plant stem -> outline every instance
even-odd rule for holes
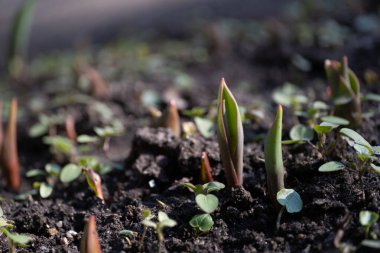
[[[366,226],[365,229],[365,239],[368,239],[369,232],[370,228],[370,226]]]
[[[139,244],[139,251],[137,252],[141,253],[142,251],[143,246],[144,242],[144,239],[146,235],[147,228],[145,225],[143,231]]]
[[[157,228],[157,232],[158,242],[158,246],[157,253],[160,253],[161,251],[161,250],[163,243],[163,238],[164,240],[163,235],[161,230],[158,226]]]
[[[281,218],[285,209],[284,205],[280,210],[277,217],[276,226],[276,231],[278,231],[280,227],[281,222]]]
[[[10,239],[8,238],[9,253],[16,253],[16,246],[14,242]]]

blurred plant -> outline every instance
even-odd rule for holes
[[[359,220],[362,226],[364,227],[365,231],[365,239],[368,239],[370,234],[370,230],[371,226],[375,224],[379,219],[379,214],[375,212],[364,210],[359,213]],[[377,237],[375,233],[371,234],[372,239],[377,239]]]
[[[218,191],[224,188],[224,184],[215,181],[211,182],[201,185],[194,185],[190,183],[184,183],[183,186],[187,187],[191,191],[195,193],[195,199],[197,206],[205,213],[196,215],[189,221],[190,226],[191,226],[195,229],[197,233],[210,231],[214,223],[213,218],[212,220],[211,214],[217,209],[219,202],[218,198],[214,195],[209,193],[213,191]]]
[[[77,64],[76,69],[78,80],[79,85],[86,89],[89,88],[91,91],[91,93],[95,98],[100,99],[104,99],[107,95],[108,89],[108,85],[101,74],[94,68],[87,64],[82,62]]]
[[[102,253],[96,229],[96,219],[94,215],[91,215],[88,220],[86,225],[84,231],[81,241],[80,249],[80,253]]]
[[[22,74],[25,69],[25,57],[30,30],[31,25],[33,16],[37,1],[35,0],[28,0],[24,1],[14,17],[12,24],[10,39],[9,43],[7,64],[8,70],[11,76],[15,78],[19,78]]]
[[[220,85],[218,100],[217,133],[221,157],[226,176],[228,187],[240,187],[243,183],[243,156],[244,134],[238,105],[230,90],[228,88],[223,78],[222,79]]]
[[[201,166],[200,179],[201,183],[205,184],[206,183],[214,181],[211,172],[211,168],[207,153],[206,152],[202,152],[201,159]]]
[[[7,130],[4,136],[1,151],[1,165],[7,180],[8,187],[9,187],[13,190],[18,190],[20,186],[19,162],[18,158],[17,143],[17,99],[13,98],[11,102],[11,106],[9,114],[8,121]]]
[[[9,230],[14,228],[13,223],[13,221],[6,219],[4,215],[3,211],[0,207],[0,235],[3,234],[8,238],[8,252],[12,253],[16,253],[16,247],[18,246],[23,247],[27,247],[29,242],[33,239],[32,238],[28,236],[21,234],[10,232],[11,231]]]
[[[75,125],[75,120],[73,116],[69,114],[67,114],[65,120],[65,127],[66,135],[71,141],[76,142],[77,136]]]
[[[56,135],[57,131],[57,126],[63,125],[64,121],[65,121],[61,114],[53,115],[49,116],[44,114],[40,114],[38,118],[38,122],[32,126],[29,130],[29,136],[32,137],[38,137],[44,135],[48,133],[51,137],[52,136]]]
[[[328,83],[331,91],[334,107],[334,115],[348,119],[352,125],[356,127],[360,125],[362,120],[361,97],[360,88],[360,84],[358,79],[354,72],[348,67],[348,61],[347,57],[343,57],[342,62],[331,60],[325,60],[325,67]]]
[[[98,197],[104,204],[104,198],[102,188],[101,179],[100,177],[93,169],[89,168],[84,168],[83,171],[87,182],[89,186],[95,193],[96,197]]]
[[[279,229],[282,215],[284,210],[285,210],[285,208],[288,213],[296,213],[301,211],[303,207],[303,202],[300,196],[295,190],[283,188],[276,194],[277,201],[282,207],[278,215],[276,224],[276,228]]]
[[[157,252],[161,252],[161,248],[165,245],[163,245],[164,239],[163,229],[166,227],[173,227],[178,223],[174,220],[169,218],[167,214],[161,211],[159,211],[157,216],[158,220],[157,222],[153,222],[151,218],[155,218],[148,215],[142,222],[142,224],[148,227],[151,227],[155,229],[157,234],[158,242],[158,248]]]
[[[308,99],[302,92],[298,87],[293,84],[289,83],[285,83],[283,87],[276,89],[275,90],[272,95],[273,100],[278,104],[280,104],[284,106],[289,107],[295,112],[297,113],[302,111],[303,104],[306,104],[308,101]]]
[[[173,134],[178,137],[180,137],[181,133],[181,126],[180,119],[177,107],[175,100],[171,100],[168,104],[167,108],[162,115],[162,116],[159,121],[159,126],[167,128],[172,130]]]
[[[120,231],[119,234],[122,237],[126,240],[129,246],[131,246],[132,245],[131,238],[137,237],[138,233],[127,229],[124,229]]]
[[[45,177],[45,182],[35,181],[33,184],[33,188],[37,188],[38,190],[39,195],[43,198],[45,198],[49,197],[52,193],[55,185],[58,180],[61,170],[60,166],[56,164],[46,164],[44,170],[39,169],[35,169],[29,170],[26,174],[27,177],[41,177],[41,176]]]

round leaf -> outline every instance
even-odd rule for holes
[[[202,214],[198,215],[195,215],[189,222],[190,226],[191,226],[194,228],[198,229],[203,232],[206,232],[210,231],[214,223],[214,222],[212,218],[209,214]]]
[[[379,215],[375,212],[364,210],[359,213],[359,219],[362,226],[370,226],[377,222],[378,218],[379,220]]]
[[[215,181],[211,182],[210,182],[203,185],[203,188],[207,191],[205,192],[209,193],[213,191],[218,191],[226,187],[225,186],[225,185],[219,182]]]
[[[345,168],[345,165],[339,162],[335,161],[330,161],[320,166],[318,170],[320,172],[333,172],[337,171],[342,170]]]
[[[323,122],[331,123],[335,125],[348,125],[349,123],[349,121],[343,118],[335,116],[325,116],[321,118]]]
[[[301,124],[296,124],[298,125],[293,126],[291,130],[290,131],[290,138],[293,140],[304,140],[309,141],[313,139],[314,135],[314,133],[312,129]]]
[[[194,120],[197,127],[202,136],[203,136],[206,138],[212,137],[214,135],[214,131],[213,128],[214,124],[213,121],[210,120],[206,118],[196,117],[195,116]]]
[[[50,185],[46,183],[41,183],[39,189],[40,196],[43,198],[46,198],[50,196],[53,190],[53,187]]]
[[[31,169],[33,170],[29,170],[26,174],[26,177],[31,177],[42,176],[46,175],[45,171],[44,171],[40,169]]]
[[[199,207],[205,212],[207,213],[211,213],[215,211],[217,209],[218,205],[218,198],[215,196],[211,194],[203,195],[205,194],[198,194],[196,197],[196,202]]]
[[[331,126],[330,126],[314,125],[313,128],[316,132],[320,134],[324,134],[329,132],[332,131],[333,127]]]
[[[72,181],[79,177],[81,173],[81,168],[78,166],[74,164],[67,164],[62,170],[60,176],[61,183],[62,182],[67,183]]]
[[[284,188],[277,193],[277,200],[281,205],[285,207],[288,213],[294,213],[299,212],[303,209],[303,204],[302,200],[300,196],[297,192],[292,189],[288,189]]]
[[[370,150],[372,151],[372,147],[370,143],[369,143],[358,133],[351,129],[347,128],[342,128],[339,132],[349,138],[357,144],[358,144],[362,145],[366,147]]]
[[[93,143],[98,141],[98,138],[95,136],[85,135],[81,135],[77,137],[78,144],[79,143]]]

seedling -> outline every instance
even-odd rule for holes
[[[142,222],[145,226],[154,228],[156,230],[158,241],[158,252],[161,252],[161,248],[163,247],[164,238],[163,229],[166,227],[173,227],[178,223],[174,220],[169,218],[167,214],[161,211],[159,211],[158,214],[158,221],[153,223],[152,218],[148,219],[145,218]]]
[[[280,104],[291,108],[296,114],[302,110],[302,105],[307,103],[308,102],[308,98],[304,95],[300,89],[299,89],[294,85],[290,83],[285,83],[284,86],[279,89],[277,89],[273,92],[272,97],[274,101],[278,104]]]
[[[243,156],[244,134],[238,105],[230,90],[228,88],[223,78],[220,85],[218,101],[217,133],[221,157],[226,176],[227,183],[229,187],[240,187],[243,183]]]
[[[76,130],[75,127],[75,120],[72,115],[67,115],[65,121],[65,128],[67,137],[74,142],[76,142],[77,136]]]
[[[181,133],[181,126],[180,119],[177,107],[175,100],[170,100],[166,109],[162,116],[159,120],[160,121],[159,126],[167,128],[171,130],[175,136],[180,137]]]
[[[82,63],[77,64],[76,70],[79,77],[79,81],[83,84],[84,83],[89,84],[91,91],[92,95],[96,98],[100,99],[104,99],[106,97],[108,89],[108,85],[101,74],[94,68],[82,62]]]
[[[358,79],[354,72],[348,67],[348,61],[347,57],[343,57],[342,62],[331,60],[325,60],[325,69],[329,86],[331,91],[334,107],[334,115],[348,119],[353,126],[359,126],[362,120],[360,84]]]
[[[276,197],[278,202],[282,207],[278,215],[276,224],[276,228],[279,229],[282,215],[285,209],[289,213],[296,213],[301,211],[303,207],[303,202],[300,196],[295,190],[283,188],[278,192]]]
[[[61,114],[55,115],[51,115],[49,116],[44,114],[40,114],[38,117],[38,122],[32,126],[29,130],[29,136],[32,137],[37,137],[45,135],[45,134],[49,134],[49,136],[55,136],[57,133],[57,126],[63,125],[65,121]]]
[[[203,183],[206,183],[214,181],[211,172],[211,168],[207,153],[206,152],[202,152],[201,159],[201,177],[200,175],[201,180],[199,180]]]
[[[102,253],[96,229],[96,219],[94,215],[91,215],[88,220],[88,221],[84,230],[83,236],[81,240],[80,253]]]
[[[283,164],[281,143],[282,137],[282,122],[283,110],[281,105],[279,104],[276,117],[272,126],[267,135],[264,148],[265,162],[267,177],[268,191],[272,201],[275,206],[279,206],[278,205],[276,197],[279,191],[284,188],[284,179],[285,169]]]
[[[155,216],[151,214],[151,210],[147,209],[142,211],[143,220],[142,222],[144,229],[143,227],[143,232],[141,238],[140,237],[139,248],[139,252],[141,252],[143,247],[145,235],[146,235],[147,228],[147,224],[146,226],[145,223],[151,221],[154,217]]]
[[[89,186],[95,193],[96,197],[98,197],[104,204],[104,199],[102,189],[101,180],[100,176],[92,169],[90,168],[84,168],[83,171],[86,178],[86,180]]]
[[[2,168],[6,177],[8,186],[13,190],[18,190],[20,186],[19,162],[18,158],[17,143],[17,99],[13,98],[11,102],[11,106],[9,114],[7,129],[4,137],[3,144],[1,151],[1,162]]]
[[[203,137],[208,138],[212,137],[215,133],[214,126],[214,122],[208,118],[199,117],[195,117],[194,120],[195,123],[200,133]]]
[[[131,240],[129,239],[136,237],[138,233],[130,230],[124,229],[126,230],[121,230],[119,233],[119,235],[123,237],[127,242],[130,247],[132,244]]]
[[[370,230],[371,226],[375,224],[379,219],[379,214],[378,214],[375,212],[364,210],[359,213],[359,220],[362,226],[364,227],[365,231],[365,239],[368,239],[370,234]],[[376,234],[373,234],[371,235],[372,239],[377,239],[376,236]]]
[[[209,192],[218,191],[226,187],[221,183],[215,181],[211,182],[201,185],[195,185],[188,183],[182,184],[195,194],[195,199],[197,206],[205,213],[196,215],[189,221],[190,226],[191,226],[195,229],[197,233],[203,232],[207,232],[211,230],[214,223],[213,218],[212,220],[211,214],[217,209],[219,201],[217,197]]]
[[[10,229],[14,229],[13,222],[5,218],[4,214],[2,209],[0,207],[0,235],[3,234],[8,238],[8,251],[11,253],[16,253],[16,247],[18,246],[23,247],[27,247],[29,242],[33,239],[32,238],[28,236],[21,234],[10,232]]]
[[[63,136],[55,135],[57,136],[46,136],[43,138],[43,142],[48,145],[50,146],[50,151],[55,157],[58,161],[63,161],[68,159],[71,160],[75,160],[75,156],[77,155],[77,151],[75,146],[73,142],[68,138]]]

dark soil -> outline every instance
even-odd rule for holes
[[[169,252],[337,252],[333,242],[339,229],[344,232],[341,242],[359,246],[365,235],[358,219],[360,210],[369,210],[380,213],[380,177],[373,172],[365,173],[362,184],[356,170],[348,169],[332,173],[320,173],[317,168],[325,162],[308,143],[283,147],[284,164],[287,170],[285,186],[297,190],[305,204],[301,213],[283,215],[280,228],[275,230],[277,211],[272,204],[267,193],[262,137],[267,132],[274,117],[274,104],[270,98],[272,91],[286,81],[295,82],[312,99],[321,99],[327,101],[323,62],[325,58],[339,58],[344,54],[349,56],[351,65],[362,81],[364,92],[380,92],[379,83],[365,85],[364,72],[369,68],[379,74],[380,66],[377,58],[380,42],[377,32],[364,34],[355,27],[352,20],[360,15],[353,7],[344,7],[342,12],[324,6],[313,9],[309,18],[283,18],[283,22],[271,20],[259,24],[265,35],[259,43],[251,37],[253,24],[248,21],[237,21],[227,35],[216,38],[202,29],[196,30],[183,40],[154,39],[146,43],[132,41],[115,43],[88,56],[81,52],[106,79],[110,85],[106,98],[93,100],[87,104],[73,103],[57,106],[50,104],[55,98],[65,95],[89,94],[78,87],[77,77],[73,72],[73,60],[68,67],[58,60],[52,71],[49,64],[33,63],[35,75],[14,84],[13,92],[21,98],[21,114],[19,126],[19,150],[23,182],[21,192],[31,190],[33,181],[24,174],[31,168],[42,168],[47,162],[59,162],[51,154],[40,138],[30,138],[26,133],[41,111],[48,114],[72,113],[76,120],[77,131],[81,134],[93,134],[93,127],[108,125],[104,114],[93,111],[98,101],[112,109],[112,117],[121,121],[125,127],[125,135],[112,139],[108,158],[99,151],[94,151],[101,161],[117,163],[121,166],[102,176],[105,204],[98,200],[82,178],[69,184],[57,183],[52,196],[45,200],[33,194],[23,200],[14,201],[15,194],[6,189],[5,182],[1,182],[2,208],[6,217],[15,222],[15,231],[34,237],[29,247],[18,252],[78,252],[86,217],[95,213],[102,252],[138,252],[140,237],[143,230],[141,212],[146,208],[165,211],[178,225],[165,230],[165,248]],[[224,189],[216,194],[221,202],[216,212],[212,214],[215,223],[210,233],[196,234],[188,223],[193,216],[200,213],[195,204],[193,193],[180,185],[185,182],[199,183],[201,152],[208,152],[214,180],[225,182],[216,136],[206,139],[199,134],[186,138],[177,138],[166,128],[150,128],[149,114],[141,98],[144,91],[153,90],[161,94],[160,108],[164,108],[166,97],[176,96],[182,103],[181,110],[182,121],[192,121],[183,111],[198,106],[210,108],[208,114],[213,117],[219,78],[224,75],[239,104],[250,108],[260,108],[266,117],[260,121],[245,120],[244,188]],[[315,41],[306,46],[299,42],[293,24],[307,24],[313,34],[330,19],[329,12],[337,24],[351,31],[340,45],[325,46]],[[374,145],[379,145],[380,122],[377,104],[366,103],[363,110],[376,112],[374,116],[366,120],[357,131]],[[355,153],[340,139],[330,159],[349,161]],[[143,248],[144,252],[157,252],[157,239],[153,229],[148,229]],[[284,139],[288,137],[289,129],[299,121],[289,108],[285,108]],[[172,79],[185,73],[192,78],[190,89],[183,89]],[[306,72],[294,63],[294,55],[302,55],[311,66]],[[129,243],[118,234],[125,228],[139,233]],[[208,55],[206,60],[199,60],[194,55],[194,48]],[[31,100],[46,103],[38,110],[31,106]],[[380,237],[380,225],[378,221],[370,230]],[[0,250],[7,251],[6,239],[2,235]],[[371,8],[365,6],[363,12],[371,15]],[[64,134],[63,127],[58,127],[58,134]],[[367,249],[358,249],[362,252],[371,252]],[[41,89],[33,88],[40,84]]]

